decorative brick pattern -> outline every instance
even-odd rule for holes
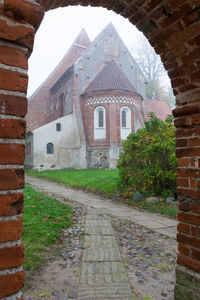
[[[160,55],[165,67],[168,71],[176,97],[177,108],[174,110],[175,122],[177,129],[178,179],[179,217],[178,236],[179,248],[177,280],[175,291],[175,300],[191,299],[192,292],[197,299],[200,295],[198,280],[196,274],[200,272],[200,261],[199,257],[200,239],[199,230],[200,200],[200,149],[199,145],[200,129],[200,108],[199,63],[200,41],[199,28],[200,24],[199,13],[199,0],[171,0],[167,1],[161,0],[134,0],[130,1],[126,0],[111,1],[105,0],[100,1],[82,0],[36,0],[38,2],[21,0],[5,0],[0,2],[0,37],[3,42],[0,43],[0,113],[7,115],[10,119],[1,119],[0,126],[0,139],[5,139],[2,144],[9,143],[9,139],[13,139],[13,145],[24,138],[25,126],[22,120],[13,120],[9,115],[24,117],[26,112],[26,104],[25,95],[27,87],[27,75],[25,71],[27,67],[27,55],[31,54],[35,31],[38,27],[43,17],[42,5],[46,11],[60,6],[75,5],[83,5],[102,6],[119,13],[130,20],[149,40],[156,52]],[[23,171],[14,167],[0,170],[0,194],[10,190],[21,189],[24,184]],[[24,273],[16,269],[15,273],[0,276],[0,298],[15,294],[20,290],[24,283]],[[1,237],[1,241],[7,241],[20,238],[22,231],[21,219],[6,221],[0,217],[0,226],[6,230]],[[6,161],[5,149],[2,164],[21,164],[23,159],[23,150],[14,158],[14,149],[8,148],[8,156]],[[5,214],[12,214],[10,207],[11,200],[9,197],[7,207],[4,200],[0,199],[4,202]],[[76,60],[80,53],[73,48],[71,64]],[[91,116],[88,114],[88,121],[92,122]],[[55,77],[52,77],[52,86],[55,82]],[[16,197],[16,193],[12,193],[10,197]],[[186,280],[182,280],[180,276],[185,276]],[[194,288],[190,289],[191,281]]]
[[[109,95],[111,96],[90,97],[87,100],[85,104],[86,106],[90,105],[94,105],[106,103],[113,103],[130,104],[137,104],[137,102],[133,97],[127,96],[121,95],[123,96],[117,95],[119,96],[115,96]]]
[[[102,150],[100,153],[102,152],[104,148],[110,146],[113,142],[121,149],[120,123],[120,111],[123,106],[128,106],[132,112],[131,115],[132,132],[134,132],[134,112],[137,112],[138,117],[141,117],[141,124],[143,124],[143,120],[142,115],[143,113],[142,104],[142,100],[141,96],[136,94],[132,92],[118,91],[99,91],[95,92],[89,93],[81,98],[81,108],[83,117],[83,121],[85,128],[85,132],[87,141],[89,147],[96,147]],[[94,140],[94,110],[97,105],[101,105],[105,108],[106,114],[106,124],[111,124],[106,126],[106,138],[102,140]],[[96,150],[88,153],[92,157],[97,163],[101,168],[101,164],[98,159],[95,158],[95,154]],[[108,155],[105,156],[109,159]],[[109,131],[109,127],[110,129],[110,134]]]

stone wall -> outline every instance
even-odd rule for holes
[[[88,167],[91,168],[108,168],[109,166],[109,148],[107,147],[108,148],[102,147],[98,147],[100,148],[89,148],[88,151]]]

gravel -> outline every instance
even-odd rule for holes
[[[147,297],[151,297],[147,299],[166,300],[170,300],[174,299],[175,270],[176,262],[177,248],[176,241],[161,234],[152,231],[133,222],[125,220],[122,220],[112,217],[112,224],[115,231],[121,253],[122,254],[132,288],[133,292],[143,297],[139,298]]]

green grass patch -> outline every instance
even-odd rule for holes
[[[178,212],[178,206],[175,204],[168,204],[163,201],[159,202],[161,203],[154,204],[143,201],[144,202],[136,202],[131,204],[130,202],[128,203],[136,207],[143,209],[145,209],[152,212],[161,214],[166,215],[173,217],[176,217]]]
[[[39,264],[43,262],[45,253],[50,245],[54,244],[60,240],[59,237],[63,228],[69,227],[71,219],[72,214],[72,210],[67,206],[41,193],[36,191],[32,187],[26,186],[24,190],[25,197],[24,208],[23,223],[24,227],[23,242],[25,246],[26,261],[24,266],[25,270],[29,270],[34,271]]]
[[[127,199],[120,198],[117,186],[120,180],[119,173],[118,169],[86,169],[80,170],[71,169],[67,170],[62,170],[42,171],[40,172],[29,170],[26,171],[27,174],[36,177],[47,179],[65,185],[73,187],[79,187],[84,188],[92,192],[99,192],[103,193],[109,197],[115,198],[119,200],[124,203],[140,208],[150,211],[170,216],[175,217],[178,211],[177,205],[173,205],[167,204],[163,201],[157,204],[152,204],[144,201],[140,203],[134,203]]]
[[[39,172],[28,170],[27,169],[26,173],[32,176],[48,179],[53,181],[59,183],[73,187],[80,187],[85,188],[91,191],[95,192],[95,191],[104,193],[110,195],[117,193],[117,186],[119,179],[119,174],[118,169],[87,169],[79,170],[71,169],[69,170],[63,170],[43,171]]]

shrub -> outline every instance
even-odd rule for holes
[[[145,124],[145,128],[139,130],[135,133],[131,133],[126,140],[122,142],[123,147],[123,151],[120,156],[117,166],[119,169],[120,180],[119,187],[120,192],[126,197],[130,197],[136,190],[146,195],[161,195],[174,193],[176,188],[176,174],[177,160],[175,154],[175,128],[173,124],[173,116],[168,116],[165,121],[163,121],[157,118],[154,113],[149,113],[149,120]]]

